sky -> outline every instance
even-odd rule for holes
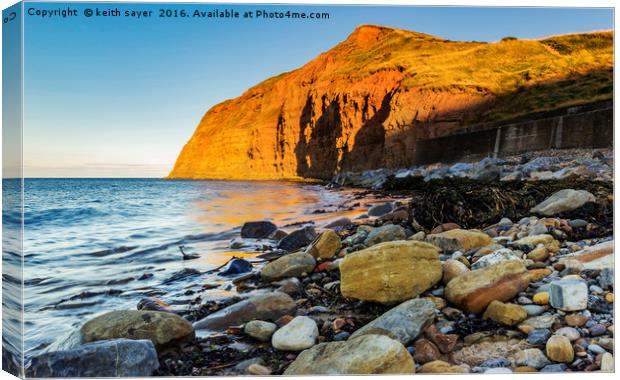
[[[26,177],[162,177],[168,174],[181,150],[208,109],[227,99],[237,97],[250,87],[269,77],[299,67],[344,39],[360,24],[377,24],[417,31],[453,40],[497,41],[506,36],[529,39],[567,33],[613,28],[613,13],[612,9],[526,8],[505,8],[325,6],[284,6],[180,4],[162,6],[157,4],[84,4],[70,4],[79,16],[64,18],[26,15],[24,21],[24,172]],[[329,12],[331,18],[318,20],[259,19],[159,18],[159,8],[188,12],[232,9],[240,12],[262,10]],[[85,8],[154,11],[151,17],[137,19],[128,17],[84,17]],[[64,9],[69,5],[60,3],[26,3],[25,9],[45,10]]]

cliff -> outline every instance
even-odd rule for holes
[[[365,25],[359,27],[345,40],[300,68],[269,79],[248,90],[239,97],[219,103],[206,113],[188,143],[183,148],[168,178],[215,179],[252,179],[329,178],[341,170],[362,170],[383,167],[404,167],[415,163],[416,140],[448,135],[471,123],[512,119],[523,115],[613,98],[613,35],[611,31],[560,36],[539,40],[517,40],[508,38],[496,43],[450,41],[425,34],[379,26]]]

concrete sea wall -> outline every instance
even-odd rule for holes
[[[613,146],[613,101],[607,101],[583,106],[576,106],[530,116],[525,119],[501,123],[489,123],[473,125],[462,129],[459,133],[431,139],[419,139],[415,145],[415,164],[426,164],[436,162],[453,162],[464,159],[490,156],[499,157],[531,151],[554,149],[581,148],[607,148]]]

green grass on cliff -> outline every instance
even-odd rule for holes
[[[334,49],[342,65],[337,73],[352,78],[361,78],[383,70],[399,70],[405,77],[401,85],[406,88],[425,88],[437,91],[488,93],[497,97],[498,101],[494,110],[485,115],[484,119],[495,120],[509,118],[525,112],[543,111],[565,106],[588,103],[612,98],[613,88],[613,32],[599,32],[557,36],[539,40],[506,39],[495,43],[449,41],[420,33],[382,27],[381,37],[369,47],[361,48],[355,42],[354,34]],[[517,103],[510,105],[504,99],[512,99]]]

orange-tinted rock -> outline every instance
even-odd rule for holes
[[[458,250],[465,251],[490,245],[492,243],[492,239],[486,234],[481,231],[475,230],[452,229],[436,234],[431,234],[426,237],[426,241],[437,246],[445,252],[452,252]]]
[[[519,305],[501,302],[499,301],[492,301],[488,306],[483,316],[484,319],[491,319],[496,322],[508,326],[512,326],[526,319],[528,315],[525,309]]]
[[[558,335],[554,335],[547,341],[546,346],[546,353],[548,358],[556,362],[571,363],[574,358],[574,353],[573,348],[570,341],[567,337]]]
[[[469,372],[465,368],[458,366],[439,360],[434,360],[436,361],[429,362],[423,365],[418,369],[418,373],[465,373]]]
[[[396,241],[377,244],[369,248],[349,254],[345,257],[340,265],[341,281],[340,287],[342,295],[346,297],[389,304],[400,302],[414,298],[440,281],[442,274],[441,265],[436,247],[427,243],[416,241]]]
[[[449,282],[445,288],[445,296],[450,302],[467,311],[477,313],[481,313],[492,301],[496,300],[504,302],[510,300],[520,292],[527,288],[530,281],[530,277],[523,263],[519,261],[506,261],[477,270],[472,271],[455,278]]]
[[[559,262],[564,264],[570,260],[576,260],[582,264],[584,269],[596,269],[601,270],[607,268],[614,268],[614,241],[612,240],[607,242],[601,243],[584,249],[569,255],[564,256]]]
[[[589,319],[588,317],[581,314],[570,314],[565,316],[565,321],[567,325],[574,327],[580,327],[585,325],[585,324]]]
[[[470,271],[468,267],[460,261],[453,259],[449,259],[442,264],[443,271],[443,275],[442,280],[445,285],[452,279]]]

